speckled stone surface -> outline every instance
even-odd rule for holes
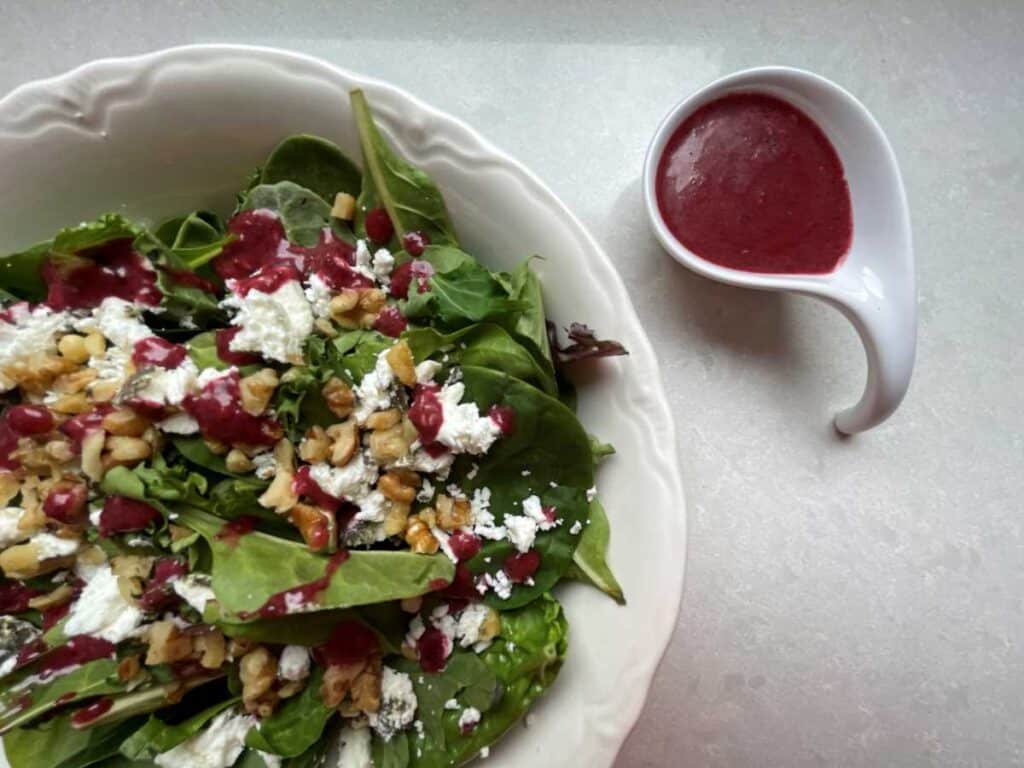
[[[411,5],[330,2],[66,3],[4,2],[0,35],[0,91],[94,58],[193,42],[231,41],[270,44],[301,50],[392,81],[464,119],[540,174],[586,223],[616,262],[661,358],[666,386],[678,417],[682,471],[689,496],[691,537],[686,594],[678,627],[641,720],[620,756],[619,766],[1001,766],[1024,763],[1024,523],[1022,517],[1024,327],[1024,103],[1024,4],[919,0],[855,3],[749,1],[670,3],[436,3]],[[757,64],[788,64],[817,70],[858,94],[887,130],[902,165],[911,207],[919,269],[921,322],[918,366],[907,401],[888,426],[849,441],[829,430],[830,413],[860,395],[865,366],[854,333],[837,314],[808,300],[732,289],[692,276],[658,249],[643,217],[639,179],[644,150],[656,123],[673,102],[716,76]]]

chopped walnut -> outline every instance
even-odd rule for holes
[[[333,441],[331,446],[330,461],[334,466],[339,467],[345,466],[355,455],[358,449],[358,430],[354,421],[349,420],[340,424],[333,425],[327,430],[327,434]]]
[[[149,420],[130,408],[121,408],[110,413],[104,417],[102,424],[103,429],[113,436],[136,437],[141,437],[151,425]]]
[[[302,460],[311,463],[325,462],[329,456],[332,442],[323,427],[317,425],[310,428],[305,434],[299,446],[299,455]]]
[[[461,527],[469,525],[472,521],[472,515],[470,503],[465,499],[454,500],[446,495],[442,494],[437,497],[435,503],[437,514],[437,523],[440,528],[447,531],[451,531]]]
[[[411,350],[406,341],[402,340],[393,345],[386,353],[386,358],[395,375],[404,386],[411,387],[418,383],[415,371],[415,362]]]
[[[146,666],[151,666],[179,661],[189,658],[192,654],[192,638],[184,634],[172,620],[154,622],[149,628],[147,634],[148,648],[145,660]]]
[[[439,543],[430,530],[433,518],[433,510],[422,510],[421,512],[408,518],[404,539],[414,553],[421,554],[435,554],[439,549]]]
[[[331,377],[324,386],[321,391],[328,408],[335,415],[340,418],[347,418],[355,408],[355,395],[347,383],[339,377]]]
[[[243,409],[251,415],[256,416],[264,413],[279,383],[279,379],[275,370],[270,368],[265,368],[241,379],[239,384],[240,390],[240,397]]]

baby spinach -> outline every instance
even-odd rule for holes
[[[471,256],[451,246],[430,246],[426,248],[420,259],[428,262],[435,268],[428,280],[428,290],[423,292],[411,291],[408,299],[401,301],[400,307],[404,317],[434,323],[447,328],[456,328],[472,323],[509,317],[523,307],[524,303],[510,298],[506,290],[494,276]]]
[[[257,728],[250,731],[246,738],[246,744],[253,748],[287,757],[300,756],[320,739],[324,729],[336,710],[325,705],[320,692],[324,668],[316,666],[301,693],[287,700],[269,717],[262,720]]]
[[[413,662],[404,659],[397,664],[398,668],[411,674],[419,703],[417,716],[423,724],[422,735],[406,732],[407,744],[385,742],[374,736],[375,766],[438,768],[462,764],[477,755],[482,748],[495,742],[525,714],[531,704],[548,689],[558,674],[567,649],[568,626],[560,606],[547,594],[524,609],[502,613],[502,632],[489,649],[479,656],[460,650],[452,654],[445,670],[435,675],[420,673]],[[445,710],[444,703],[453,697],[462,708],[475,707],[484,715],[475,728],[464,735],[458,724],[460,710]]]
[[[212,585],[222,612],[222,621],[240,621],[239,614],[257,611],[271,596],[324,577],[329,558],[312,552],[303,544],[285,540],[257,531],[232,539],[218,537],[225,523],[218,518],[196,509],[181,509],[177,521],[199,532],[209,544],[213,554]],[[405,552],[371,551],[353,551],[333,575],[327,588],[320,593],[318,610],[344,608],[426,594],[439,578],[450,582],[454,573],[453,564],[443,555],[424,556]]]
[[[365,234],[363,220],[367,210],[379,207],[385,207],[399,239],[407,232],[423,232],[433,244],[457,244],[457,238],[441,193],[427,174],[413,166],[397,155],[381,135],[374,123],[370,109],[361,90],[353,90],[350,95],[353,112],[361,143],[364,169],[363,185],[357,208],[357,233]]]
[[[4,735],[4,749],[11,768],[38,768],[40,758],[44,755],[50,768],[84,768],[117,754],[120,744],[136,730],[143,721],[137,718],[125,720],[104,726],[92,726],[86,729],[79,729],[72,726],[70,713],[49,720],[33,728],[17,728]]]
[[[227,469],[224,456],[216,454],[209,448],[203,438],[198,436],[177,436],[171,441],[177,451],[188,461],[196,466],[216,474],[231,477],[239,477],[239,475]]]
[[[345,156],[337,145],[323,138],[305,134],[297,134],[284,139],[271,153],[262,169],[261,184],[273,184],[283,181],[291,181],[310,190],[329,203],[333,202],[336,193],[345,192],[357,198],[361,187],[361,174],[354,164]]]
[[[46,297],[47,287],[41,273],[42,266],[50,259],[72,262],[79,257],[77,252],[116,240],[136,237],[141,230],[118,214],[104,214],[93,221],[60,230],[53,240],[40,243],[24,251],[6,256],[0,260],[0,289],[19,298],[31,301],[41,301]]]
[[[222,623],[218,625],[227,636],[246,639],[259,643],[292,644],[312,647],[322,644],[341,621],[360,618],[354,610],[348,610],[329,610],[270,619],[260,619],[246,623]],[[215,622],[219,618],[215,608],[208,608],[210,620]]]
[[[514,317],[510,329],[516,336],[527,344],[538,358],[539,363],[554,374],[541,286],[539,279],[530,266],[532,259],[541,257],[534,256],[521,262],[511,273],[498,273],[494,276],[504,287],[512,299],[519,301],[523,304],[522,310]]]
[[[612,444],[603,442],[593,434],[589,434],[592,456],[595,467],[603,461],[607,457],[615,454],[616,450]]]
[[[187,740],[201,731],[205,725],[224,710],[238,703],[239,698],[230,698],[216,703],[193,716],[177,724],[170,724],[153,715],[127,739],[120,746],[120,753],[129,759],[153,759],[159,754],[169,750]]]
[[[308,247],[316,246],[320,239],[323,228],[329,225],[331,206],[314,192],[290,181],[280,181],[273,184],[260,184],[247,193],[243,209],[268,209],[277,213],[283,226],[288,240],[297,245]]]
[[[626,601],[621,587],[617,581],[607,561],[607,556],[610,537],[610,525],[602,504],[595,498],[590,504],[589,519],[573,555],[573,563],[578,568],[585,580],[611,597],[618,603],[624,605]]]
[[[533,577],[534,585],[517,585],[510,599],[502,600],[489,592],[486,601],[498,609],[511,609],[525,604],[552,588],[570,565],[579,534],[572,532],[574,523],[585,521],[588,507],[585,490],[593,486],[593,466],[588,436],[573,413],[557,400],[520,380],[499,372],[472,366],[463,366],[463,377],[467,397],[486,412],[493,404],[508,407],[515,412],[515,432],[499,439],[479,464],[478,470],[472,480],[463,474],[463,485],[472,488],[489,488],[491,493],[491,511],[499,522],[508,514],[522,514],[521,501],[531,495],[539,496],[543,505],[554,507],[561,524],[549,531],[538,533],[535,546],[541,557],[540,568]],[[497,571],[512,550],[508,542],[487,542],[479,555],[470,562],[470,569],[476,573]]]
[[[118,680],[117,673],[118,660],[113,659],[102,659],[86,663],[70,672],[29,688],[15,691],[7,690],[0,697],[0,734],[30,722],[57,706],[58,700],[63,704],[79,701],[90,697],[119,692],[126,688],[126,684]],[[21,702],[23,696],[28,697]]]
[[[403,337],[409,345],[416,360],[421,361],[442,352],[448,353],[450,359],[460,364],[495,369],[533,385],[550,395],[557,395],[557,385],[553,372],[543,367],[531,353],[500,326],[488,323],[480,323],[447,334],[432,328],[413,328],[406,332]]]
[[[49,256],[52,241],[46,241],[21,252],[10,254],[0,259],[0,289],[14,298],[35,302],[44,300],[48,291],[41,274],[42,267]]]

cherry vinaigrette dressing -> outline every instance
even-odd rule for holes
[[[682,123],[671,136],[660,159],[655,182],[658,207],[669,230],[688,250],[715,264],[741,271],[782,274],[828,274],[838,267],[850,248],[853,230],[852,202],[840,157],[819,126],[805,114],[781,99],[758,93],[734,93],[705,104]]]

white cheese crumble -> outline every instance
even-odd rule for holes
[[[202,389],[208,384],[219,379],[227,376],[238,370],[233,366],[228,369],[222,370],[214,368],[206,368],[201,371],[197,379],[196,384],[198,388]]]
[[[394,462],[390,466],[397,468],[408,468],[421,473],[436,475],[439,480],[447,478],[454,460],[454,454],[446,452],[438,456],[432,456],[420,447],[418,449]]]
[[[572,535],[576,535],[580,533],[583,529],[583,525],[581,521],[577,520],[571,527],[568,532]]]
[[[390,275],[394,266],[394,257],[388,250],[383,248],[378,250],[374,253],[372,267],[374,275],[381,284],[387,286],[390,282]]]
[[[444,704],[444,709],[447,710],[452,711],[459,710],[460,706],[457,700],[453,698],[447,700]]]
[[[536,521],[529,517],[516,515],[506,515],[503,521],[508,533],[508,539],[519,552],[524,553],[530,550],[533,546],[538,528]]]
[[[98,637],[112,643],[118,643],[128,638],[141,623],[143,616],[142,611],[131,601],[125,598],[121,592],[117,578],[107,564],[98,568],[83,590],[79,598],[72,607],[65,626],[65,635],[70,636],[82,634]]]
[[[383,523],[388,510],[388,501],[381,492],[375,490],[367,493],[349,498],[359,509],[353,519],[360,522]]]
[[[512,588],[512,584],[507,574],[503,571],[498,571],[494,573],[484,573],[482,579],[478,581],[477,587],[477,591],[484,595],[490,589],[501,599],[506,600],[511,596]]]
[[[231,322],[242,329],[230,341],[229,348],[233,351],[258,353],[263,357],[281,362],[299,364],[303,362],[302,347],[305,340],[313,331],[313,312],[299,282],[291,279],[269,294],[253,289],[243,297],[233,294],[220,303],[222,307],[237,310]]]
[[[371,734],[370,729],[364,726],[354,727],[346,725],[339,733],[337,743],[338,748],[336,768],[373,768],[374,766],[371,750]]]
[[[145,307],[117,297],[107,297],[92,312],[91,316],[83,318],[75,322],[75,328],[80,331],[97,330],[118,348],[131,352],[136,342],[154,335],[151,329],[138,318]]]
[[[491,489],[487,487],[475,489],[470,504],[474,522],[473,531],[478,537],[493,540],[502,540],[506,538],[507,532],[505,526],[497,525],[494,517],[490,510]]]
[[[354,267],[356,271],[365,277],[371,280],[375,280],[375,275],[372,268],[373,257],[365,240],[357,240],[354,262]]]
[[[160,367],[153,367],[138,376],[143,385],[133,390],[133,396],[145,401],[157,403],[163,405],[180,405],[187,395],[194,390],[199,372],[194,362],[189,358],[185,358],[180,365],[172,369],[167,369]]]
[[[459,382],[445,385],[438,395],[443,411],[443,420],[437,436],[438,441],[457,453],[484,454],[501,434],[500,427],[488,416],[481,416],[475,402],[460,403],[465,391],[464,383]]]
[[[422,384],[428,384],[432,383],[435,377],[442,367],[441,363],[431,360],[425,360],[414,367],[417,383]]]
[[[35,547],[39,561],[74,555],[78,550],[81,544],[78,540],[62,538],[49,533],[39,533],[32,537],[31,542]]]
[[[480,641],[480,632],[490,613],[490,609],[482,603],[472,603],[463,610],[457,619],[456,636],[461,647],[466,648],[473,646],[475,652],[480,653],[490,645],[490,641]]]
[[[309,651],[306,647],[298,645],[288,645],[283,650],[280,657],[278,668],[278,675],[281,679],[289,681],[300,681],[309,676],[311,664]]]
[[[311,307],[313,314],[316,318],[324,318],[330,316],[330,301],[333,295],[330,286],[314,272],[308,279],[304,294]]]
[[[472,730],[480,722],[481,714],[479,710],[473,707],[468,707],[461,712],[458,723],[460,730],[464,733]]]
[[[310,477],[324,492],[334,497],[353,500],[368,495],[370,486],[376,482],[378,474],[378,467],[361,453],[357,453],[345,466],[339,468],[323,461],[310,466]]]
[[[376,733],[387,742],[394,734],[408,727],[413,722],[418,702],[409,675],[385,666],[382,667],[380,708],[376,713],[371,713],[369,717],[370,724]]]
[[[534,494],[522,500],[522,507],[524,515],[529,517],[536,522],[539,530],[546,531],[556,527],[560,522],[560,520],[550,520],[544,511],[542,503],[539,497]]]
[[[587,489],[586,494],[586,498],[588,502],[592,502],[597,496],[597,491],[596,486],[592,486],[591,488]]]
[[[162,768],[230,768],[238,759],[244,748],[246,735],[256,722],[255,718],[236,714],[230,709],[218,714],[203,731],[171,749],[156,756],[154,762]]]
[[[92,356],[88,363],[89,367],[97,372],[97,378],[102,381],[120,381],[126,378],[128,371],[128,367],[131,362],[131,352],[116,346],[110,346],[100,355]]]
[[[485,746],[480,749],[479,756],[482,760],[488,758],[490,754],[490,746]]]
[[[417,494],[416,498],[418,501],[426,503],[432,500],[434,493],[434,487],[428,478],[424,477],[422,480],[422,484],[420,489]]]
[[[171,434],[189,435],[194,434],[199,432],[199,425],[197,420],[189,414],[184,412],[178,412],[158,422],[157,425],[163,432]]]
[[[27,303],[19,303],[10,307],[9,312],[13,322],[0,321],[0,368],[25,359],[38,352],[53,352],[56,346],[55,336],[68,326],[70,316],[65,312],[55,312],[48,307],[40,306],[30,310]]]
[[[10,506],[0,509],[0,549],[4,549],[26,538],[27,534],[18,527],[23,513],[23,508]]]
[[[175,579],[172,583],[173,590],[202,616],[207,603],[216,599],[215,593],[210,585],[209,577],[193,574],[181,578]]]
[[[258,454],[251,459],[256,477],[263,480],[269,480],[275,475],[277,467],[273,453],[268,451],[263,453]]]
[[[362,424],[373,412],[390,408],[392,403],[392,390],[395,379],[393,371],[386,358],[387,350],[383,350],[377,357],[374,370],[366,374],[356,388],[355,392],[358,402],[354,415],[358,423]]]

